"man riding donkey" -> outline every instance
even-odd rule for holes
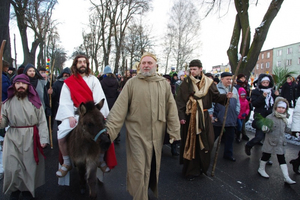
[[[64,81],[65,82],[62,88],[60,97],[59,106],[56,117],[56,121],[57,120],[62,122],[58,127],[57,137],[60,151],[62,155],[63,161],[61,164],[60,169],[56,172],[56,176],[61,178],[66,176],[68,172],[72,169],[72,166],[67,148],[67,144],[66,137],[76,126],[78,121],[79,116],[74,114],[81,103],[89,101],[94,101],[95,104],[97,104],[103,99],[105,99],[104,105],[100,111],[106,119],[109,112],[108,105],[103,91],[99,81],[96,77],[92,75],[89,66],[89,61],[87,57],[83,55],[77,55],[73,61],[71,69],[72,74],[69,78]],[[104,172],[109,172],[116,164],[116,160],[113,143],[106,153],[106,159],[111,159],[107,165],[104,159],[104,153],[101,153],[99,160],[99,168]]]

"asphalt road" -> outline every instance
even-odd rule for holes
[[[252,154],[249,158],[244,152],[244,147],[245,141],[238,144],[234,142],[234,157],[238,160],[235,162],[227,161],[222,158],[223,150],[223,146],[221,146],[214,178],[211,175],[211,167],[207,176],[203,175],[193,181],[186,180],[181,174],[182,165],[179,165],[178,157],[171,157],[170,146],[164,145],[160,172],[159,187],[159,195],[158,199],[165,200],[173,200],[220,199],[224,200],[245,199],[264,199],[285,200],[300,199],[300,175],[293,174],[292,166],[288,163],[290,177],[298,183],[291,186],[284,184],[283,178],[276,156],[273,155],[271,159],[274,163],[273,166],[267,166],[266,170],[270,177],[268,180],[260,177],[257,172],[259,161],[261,154],[261,146],[255,146],[252,150]],[[46,184],[40,187],[36,191],[36,199],[41,200],[79,200],[88,199],[88,194],[84,195],[80,194],[79,189],[78,178],[76,170],[71,171],[71,186],[58,186],[57,179],[55,175],[58,165],[57,159],[58,155],[58,148],[56,138],[54,134],[54,148],[47,147],[45,150],[46,160]],[[126,172],[125,129],[123,128],[121,132],[121,142],[115,146],[116,153],[118,164],[110,173],[105,174],[104,179],[104,183],[98,183],[97,190],[98,199],[105,200],[126,200],[132,198],[126,190]],[[300,146],[288,144],[286,148],[286,158],[287,162],[296,157],[300,148]],[[9,199],[9,196],[1,193],[0,198],[2,200]],[[150,191],[148,198],[152,200],[156,199]],[[253,137],[253,133],[248,133],[249,137]],[[1,179],[0,184],[1,189],[3,181]]]

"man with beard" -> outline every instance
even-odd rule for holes
[[[24,74],[15,76],[13,84],[8,90],[8,97],[2,107],[0,119],[0,127],[3,128],[9,125],[4,141],[3,152],[4,174],[3,190],[5,194],[11,193],[10,199],[19,199],[20,192],[22,192],[23,199],[32,199],[35,195],[35,189],[45,183],[45,163],[43,149],[49,142],[47,123],[46,120],[43,106],[36,91],[30,83],[29,77]]]
[[[111,110],[106,125],[112,142],[116,138],[125,121],[127,132],[126,150],[127,158],[127,189],[132,196],[134,200],[144,200],[148,199],[148,190],[149,186],[157,197],[157,187],[159,175],[162,150],[164,139],[166,129],[170,137],[170,143],[180,139],[180,126],[177,111],[176,104],[168,82],[162,77],[156,75],[157,61],[155,55],[148,53],[144,53],[140,61],[140,72],[134,77],[128,80],[114,105]]]
[[[189,180],[193,180],[201,174],[206,173],[210,164],[210,159],[214,141],[214,131],[211,118],[210,118],[208,110],[212,107],[212,102],[219,103],[223,105],[227,102],[227,98],[233,97],[231,91],[226,94],[220,94],[215,84],[213,84],[213,80],[204,75],[202,71],[202,64],[200,60],[196,59],[189,62],[190,74],[191,75],[185,78],[179,88],[176,98],[177,107],[181,126],[181,135],[180,158],[180,164],[183,164],[182,174]]]
[[[61,123],[58,127],[57,137],[60,151],[62,155],[63,160],[62,164],[60,168],[55,174],[59,177],[64,177],[72,167],[70,159],[68,154],[66,137],[69,133],[72,130],[76,127],[78,120],[79,115],[75,115],[75,112],[81,103],[89,101],[94,101],[96,105],[103,99],[105,99],[104,105],[101,110],[101,112],[104,116],[106,118],[109,112],[108,105],[103,91],[99,81],[96,77],[92,75],[89,66],[89,61],[87,57],[83,55],[77,55],[73,61],[71,69],[72,74],[69,78],[64,81],[61,92],[59,103],[58,112],[57,110],[56,120],[61,121]],[[101,168],[104,172],[108,172],[109,169],[103,159],[104,155],[101,155],[100,160],[101,164],[103,164]]]

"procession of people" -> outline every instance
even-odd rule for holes
[[[190,61],[187,70],[177,72],[173,66],[169,74],[161,75],[157,73],[158,59],[153,53],[145,52],[140,59],[138,69],[125,71],[125,77],[113,73],[109,64],[105,67],[102,75],[97,77],[93,73],[90,68],[89,58],[84,55],[78,55],[74,58],[72,66],[65,68],[54,82],[47,79],[47,71],[39,70],[33,65],[28,63],[22,72],[14,77],[14,70],[8,74],[9,65],[5,62],[2,78],[2,103],[0,125],[4,137],[3,148],[3,169],[0,173],[3,177],[3,193],[9,195],[11,200],[18,199],[21,194],[23,199],[32,199],[36,197],[34,190],[45,183],[45,160],[43,150],[50,143],[49,136],[49,125],[53,131],[53,126],[58,125],[57,141],[60,153],[59,166],[54,176],[63,179],[74,166],[70,158],[67,145],[67,136],[78,124],[79,118],[78,109],[81,104],[91,100],[96,105],[104,98],[104,104],[100,111],[106,120],[105,131],[101,134],[108,134],[112,144],[106,152],[102,152],[97,160],[93,161],[103,173],[114,173],[117,162],[114,147],[114,143],[119,140],[121,128],[125,125],[126,129],[127,190],[134,200],[148,199],[148,189],[158,198],[158,186],[163,147],[167,143],[172,149],[172,154],[182,166],[182,177],[189,181],[196,181],[197,178],[207,174],[212,163],[215,140],[220,140],[224,143],[223,158],[230,163],[236,162],[234,155],[235,151],[233,145],[235,140],[239,145],[242,139],[247,142],[244,148],[245,157],[251,156],[253,146],[262,143],[261,158],[258,164],[258,174],[264,178],[270,178],[265,169],[266,164],[272,164],[269,160],[272,154],[276,154],[283,176],[284,183],[290,184],[297,183],[289,177],[288,168],[291,167],[296,174],[300,174],[300,150],[298,158],[290,161],[290,167],[285,159],[286,132],[299,138],[300,130],[298,121],[300,121],[297,90],[292,98],[287,97],[285,91],[289,90],[288,86],[295,88],[298,83],[288,84],[293,79],[289,76],[281,94],[274,90],[274,81],[271,75],[261,73],[255,84],[255,89],[250,90],[245,74],[238,74],[236,82],[232,73],[224,72],[220,74],[220,79],[210,74],[204,74],[201,59],[194,59]],[[252,127],[256,130],[255,137],[250,139],[246,134],[245,125],[249,119],[252,109],[254,111]],[[293,124],[291,129],[287,128],[288,111],[289,107],[294,107]],[[48,123],[48,117],[55,119],[57,123]],[[228,112],[224,122],[224,114],[228,105]],[[177,145],[181,152],[177,154]],[[52,107],[48,103],[52,99]]]

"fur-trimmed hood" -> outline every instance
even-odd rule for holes
[[[260,74],[258,78],[255,82],[256,83],[254,83],[257,88],[261,89],[262,84],[261,86],[261,81],[264,77],[268,77],[270,80],[269,88],[273,88],[274,86],[274,81],[271,75],[265,74]]]
[[[287,105],[285,113],[286,114],[288,115],[289,104],[287,100],[285,98],[281,97],[277,97],[275,100],[275,102],[273,108],[273,112],[276,110],[277,106],[280,101],[284,101],[286,104]]]

